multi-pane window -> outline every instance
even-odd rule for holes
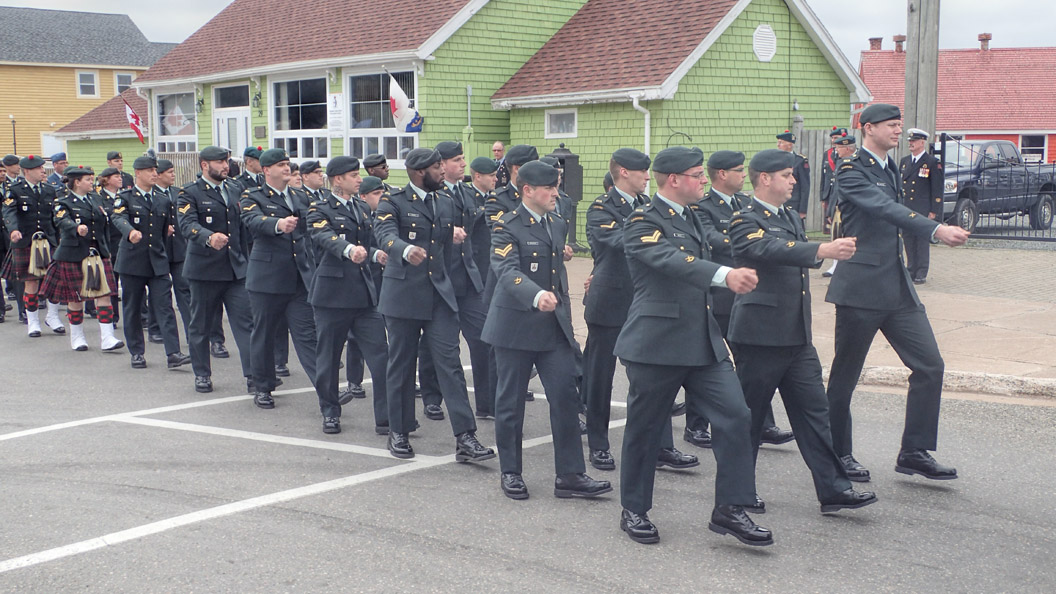
[[[157,143],[159,152],[193,152],[197,150],[197,132],[194,93],[178,93],[161,95],[157,97],[158,130]]]
[[[95,98],[99,96],[98,87],[98,73],[94,71],[76,71],[77,81],[77,97]]]
[[[1045,160],[1046,139],[1046,135],[1021,135],[1021,141],[1020,150],[1022,157],[1025,162],[1041,162]]]
[[[299,80],[273,83],[274,126],[272,146],[285,149],[292,159],[324,159],[328,157],[329,141],[327,131],[327,83],[325,78]]]
[[[120,73],[115,73],[115,84],[116,94],[120,94],[131,87],[134,75],[131,73],[118,72]]]
[[[388,73],[350,76],[348,80],[349,114],[348,146],[350,155],[361,159],[370,154],[383,153],[389,161],[402,161],[408,152],[417,146],[417,133],[400,132],[395,129],[390,103],[390,81]],[[415,106],[416,90],[414,72],[394,72],[392,76],[410,101],[411,106]]]

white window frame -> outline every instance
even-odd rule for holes
[[[350,101],[351,97],[350,78],[358,76],[379,75],[386,74],[375,67],[349,67],[341,70],[342,83],[343,105],[345,128],[343,135],[343,144],[344,154],[352,155],[352,137],[363,138],[365,143],[367,138],[377,138],[380,152],[384,152],[385,137],[413,138],[413,148],[418,148],[420,144],[419,133],[398,132],[393,128],[351,128]],[[412,72],[414,84],[413,94],[415,108],[421,113],[422,105],[419,95],[420,87],[419,83],[420,67],[414,63],[396,63],[386,66],[390,72]],[[386,159],[390,169],[405,169],[405,159]]]
[[[284,146],[291,139],[298,139],[298,156],[290,159],[298,163],[312,159],[317,160],[325,164],[333,156],[328,127],[308,130],[277,130],[275,119],[276,95],[274,91],[274,84],[279,83],[317,79],[323,79],[326,86],[326,96],[329,97],[330,85],[328,74],[325,70],[309,70],[303,72],[278,76],[268,76],[266,83],[268,91],[267,96],[267,106],[269,138],[269,147],[277,147],[277,139],[282,139]],[[307,138],[325,138],[326,157],[320,157],[316,155],[308,157],[303,155],[303,141]]]
[[[161,143],[171,143],[178,149],[180,143],[190,143],[194,143],[194,149],[186,152],[197,152],[199,143],[198,132],[200,124],[199,119],[201,115],[194,108],[197,98],[193,86],[183,88],[167,88],[163,90],[154,90],[151,94],[152,106],[149,110],[151,114],[151,129],[156,131],[153,142],[155,149],[159,152],[182,152],[164,150]],[[161,124],[161,111],[158,105],[160,96],[188,94],[192,97],[192,114],[196,123],[192,134],[180,135],[163,135],[164,128]]]
[[[75,80],[76,98],[100,98],[100,80],[98,70],[75,70]],[[94,82],[95,94],[85,94],[81,92],[81,74],[88,74],[92,75]]]
[[[121,90],[119,88],[119,76],[130,76],[130,81],[128,87],[131,88],[131,84],[135,79],[135,73],[127,71],[114,71],[114,83],[115,95],[121,94]]]
[[[1023,152],[1023,140],[1024,136],[1040,136],[1043,140],[1042,148],[1041,163],[1048,163],[1049,148],[1048,143],[1049,135],[1042,133],[1036,133],[1034,134],[1020,134],[1019,143],[1018,148],[1022,158]],[[1027,162],[1025,158],[1023,162]],[[1035,146],[1030,148],[1036,148]]]
[[[544,111],[544,139],[551,139],[578,138],[578,108],[562,108],[560,109],[548,109]],[[566,115],[573,114],[573,131],[569,133],[551,133],[550,128],[550,119],[551,115]]]

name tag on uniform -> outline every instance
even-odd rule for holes
[[[210,216],[206,216],[205,218],[205,222],[208,224],[210,224],[213,222],[213,218]]]
[[[720,219],[720,224],[728,224],[730,220],[731,219]]]
[[[888,185],[884,182],[876,182],[877,187],[878,186],[885,187]]]
[[[673,232],[672,235],[676,238],[687,238],[687,234],[679,232]]]
[[[420,216],[422,216],[417,213],[410,212],[406,213],[406,216],[412,218],[420,218]]]
[[[541,242],[537,241],[527,241],[526,244],[529,245],[541,245]]]
[[[414,231],[412,231],[408,233],[408,237],[411,241],[412,240],[416,239],[416,232]]]
[[[530,264],[530,271],[533,272],[537,272],[539,267],[539,263],[534,262]]]

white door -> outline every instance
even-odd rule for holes
[[[240,157],[245,149],[249,145],[250,111],[246,108],[233,108],[229,109],[218,109],[214,111],[214,135],[217,145],[231,150],[233,156]]]

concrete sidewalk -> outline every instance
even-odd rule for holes
[[[974,247],[932,246],[930,271],[927,284],[916,287],[926,308],[946,364],[945,389],[950,391],[1023,396],[1056,396],[1056,251],[1037,249],[1026,250]],[[814,270],[811,275],[814,342],[826,373],[833,356],[835,306],[824,301],[829,281],[821,276],[821,270]],[[870,385],[907,386],[908,373],[887,341],[879,333],[872,345],[861,383]],[[583,283],[591,271],[591,259],[576,257],[568,266],[575,329],[582,344],[586,336],[586,325],[583,319]]]

